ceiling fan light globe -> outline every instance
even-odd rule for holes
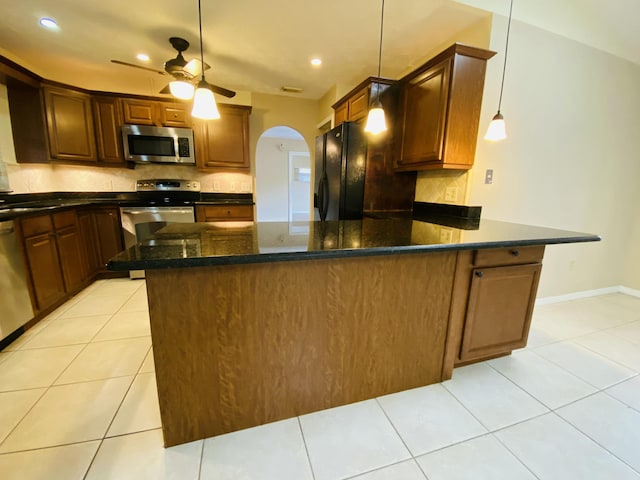
[[[210,120],[219,119],[220,115],[217,106],[214,95],[206,82],[200,81],[194,95],[193,107],[192,112],[192,116],[199,119]]]
[[[387,130],[385,115],[384,111],[381,106],[375,106],[370,109],[364,131],[373,135],[377,135]]]
[[[176,80],[169,83],[169,88],[172,95],[178,99],[189,100],[193,98],[195,89],[194,85],[188,82],[180,80]]]

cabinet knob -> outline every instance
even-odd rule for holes
[[[485,275],[484,274],[482,271],[478,271],[476,272],[475,273],[476,277],[481,278]]]
[[[513,251],[512,249],[510,253],[514,256],[519,256],[519,251],[515,249]]]

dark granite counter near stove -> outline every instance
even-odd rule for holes
[[[215,193],[203,192],[199,193],[183,192],[148,193],[142,192],[49,192],[47,193],[13,194],[0,194],[0,221],[11,220],[21,216],[41,213],[45,213],[63,208],[106,205],[122,207],[220,205],[253,205],[253,194],[237,193]]]
[[[109,262],[108,268],[114,270],[174,268],[271,262],[346,257],[372,256],[524,246],[600,241],[600,237],[592,234],[489,220],[485,219],[466,228],[457,228],[431,221],[423,221],[409,218],[391,219],[364,218],[360,220],[296,223],[276,222],[241,222],[178,224],[169,225],[157,232],[152,241],[132,248],[118,255]]]

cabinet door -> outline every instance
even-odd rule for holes
[[[367,86],[352,96],[348,101],[348,121],[356,122],[366,117],[368,113],[369,105],[369,87]]]
[[[98,241],[96,236],[92,212],[88,210],[83,210],[77,213],[78,221],[78,229],[80,234],[82,247],[86,265],[87,275],[89,277],[93,275],[101,269],[101,259],[98,250]]]
[[[194,121],[194,134],[196,145],[196,162],[199,169],[220,169],[249,170],[250,165],[249,158],[249,110],[241,107],[234,108],[220,105],[220,119],[212,121]]]
[[[468,303],[460,356],[461,362],[478,358],[510,353],[513,349],[524,347],[527,339],[542,263],[473,269]]]
[[[166,103],[162,102],[160,105],[161,122],[163,126],[172,127],[189,127],[191,124],[191,118],[189,109],[189,105],[177,103]]]
[[[253,205],[200,205],[196,207],[196,221],[201,222],[228,221],[253,221]]]
[[[155,121],[157,117],[156,110],[157,106],[155,101],[147,100],[127,98],[122,98],[122,105],[124,123],[142,125],[155,125]]]
[[[343,103],[335,109],[334,118],[334,122],[335,126],[337,126],[347,121],[348,115],[348,102],[344,101],[346,102]]]
[[[451,68],[451,59],[448,58],[408,82],[403,89],[402,96],[403,116],[401,150],[397,161],[399,166],[406,165],[442,162],[443,155],[443,145]]]
[[[43,91],[46,113],[49,148],[51,157],[60,160],[91,162],[96,162],[96,149],[90,96],[79,92],[60,88],[45,87]]]
[[[66,292],[72,292],[78,289],[87,278],[87,270],[80,237],[77,227],[68,227],[56,232],[57,245],[60,259],[60,264],[65,285]]]
[[[97,145],[98,161],[105,164],[120,165],[125,164],[122,148],[122,138],[120,132],[120,128],[122,121],[122,116],[119,98],[113,97],[93,96],[92,102],[96,134]]]
[[[102,208],[93,210],[93,214],[98,248],[98,253],[101,269],[108,261],[108,260],[123,250],[123,245],[118,208]]]
[[[65,295],[65,289],[62,274],[59,263],[59,259],[55,236],[52,232],[31,237],[25,238],[25,249],[33,286],[36,302],[37,309],[42,310],[53,304]]]

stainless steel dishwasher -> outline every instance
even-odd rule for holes
[[[2,221],[0,225],[0,342],[22,326],[34,316],[26,280],[26,274],[20,252],[13,221]]]

